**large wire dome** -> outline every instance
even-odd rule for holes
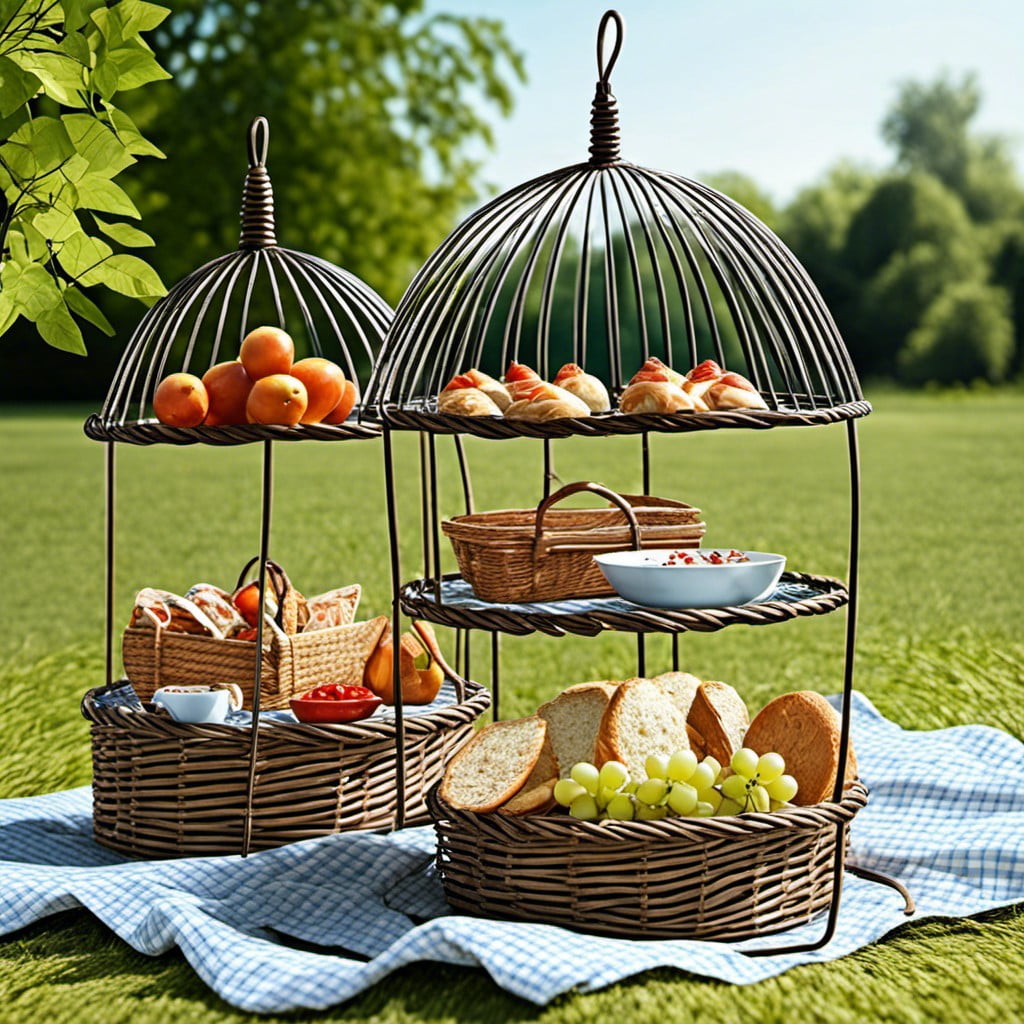
[[[360,407],[342,424],[261,425],[253,424],[183,428],[162,424],[151,416],[153,395],[159,382],[170,372],[183,371],[200,376],[217,362],[236,358],[243,337],[254,327],[266,324],[286,329],[295,340],[296,357],[321,356],[335,361],[361,391],[394,313],[381,297],[357,276],[318,257],[277,245],[272,188],[266,165],[270,127],[265,117],[254,118],[248,132],[249,167],[244,184],[239,250],[214,259],[185,277],[148,311],[127,343],[100,414],[89,417],[84,430],[92,439],[136,443],[188,443],[234,444],[262,440],[338,440],[378,436],[378,429],[362,422]]]
[[[712,188],[676,174],[636,166],[620,159],[617,104],[609,80],[623,41],[622,19],[612,10],[603,17],[598,34],[598,82],[592,108],[590,159],[531,180],[497,197],[465,220],[430,257],[404,294],[372,375],[365,405],[392,427],[445,432],[457,430],[489,436],[558,436],[571,433],[633,433],[647,430],[824,423],[863,415],[870,411],[836,324],[803,267],[775,234],[741,205]],[[613,413],[537,424],[492,417],[454,417],[437,414],[436,396],[451,377],[473,367],[498,378],[511,360],[528,364],[547,380],[569,361],[602,378],[616,399],[635,371],[651,355],[683,372],[707,358],[748,377],[760,392],[769,410],[666,415]],[[608,26],[616,29],[611,54],[605,57]]]

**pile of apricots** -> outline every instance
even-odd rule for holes
[[[176,427],[217,426],[250,423],[288,425],[319,423],[338,424],[346,421],[357,400],[357,389],[337,364],[323,358],[311,357],[294,362],[294,340],[284,331],[275,327],[261,326],[248,333],[242,342],[238,359],[214,365],[200,378],[188,373],[173,373],[160,382],[154,395],[153,410],[159,422]]]

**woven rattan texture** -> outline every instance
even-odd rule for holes
[[[140,698],[147,701],[160,686],[234,682],[242,689],[246,707],[252,707],[255,669],[255,643],[131,626],[124,631],[122,648],[125,671]],[[265,709],[288,708],[289,698],[313,686],[330,684],[361,685],[366,661],[376,646],[387,622],[380,618],[290,636],[268,626],[269,642],[264,644],[261,686],[261,707]]]
[[[169,426],[154,420],[137,420],[118,423],[106,422],[94,413],[85,421],[84,432],[89,438],[97,441],[127,443],[140,445],[165,444],[185,445],[201,443],[217,446],[235,445],[265,440],[284,441],[316,440],[321,441],[364,439],[379,437],[379,427],[352,421],[336,425],[320,423],[291,426],[249,424],[228,426],[183,428]]]
[[[763,625],[786,621],[795,617],[826,614],[847,604],[849,596],[845,583],[831,577],[786,572],[779,583],[798,583],[814,589],[818,594],[796,601],[766,601],[740,606],[705,609],[666,610],[633,606],[626,610],[595,605],[591,610],[563,613],[535,610],[525,611],[497,606],[481,609],[455,604],[444,604],[437,601],[433,580],[421,579],[407,583],[401,590],[401,608],[406,615],[457,628],[481,629],[523,635],[536,631],[553,636],[575,635],[592,636],[606,630],[652,633],[711,632],[736,624]],[[442,579],[456,579],[455,574],[447,574]]]
[[[735,940],[778,931],[808,920],[828,906],[832,896],[837,827],[848,822],[866,804],[867,792],[855,783],[839,804],[827,803],[771,813],[707,819],[670,818],[655,822],[580,822],[564,814],[515,816],[464,812],[447,806],[433,790],[427,797],[438,838],[437,865],[452,908],[481,916],[537,921],[610,936],[651,939],[693,938]]]
[[[81,707],[91,726],[93,769],[94,832],[97,842],[119,851],[146,858],[235,854],[241,852],[251,730],[233,726],[178,723],[165,714],[96,707],[91,690]],[[375,719],[343,725],[271,724],[260,729],[252,817],[252,850],[265,849],[338,831],[393,828],[397,811],[396,726],[393,720]],[[477,683],[468,683],[463,701],[422,714],[404,717],[405,824],[424,824],[427,820],[425,792],[441,778],[446,763],[471,735],[474,721],[491,705],[488,693]]]

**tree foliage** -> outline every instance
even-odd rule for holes
[[[487,109],[506,115],[512,107],[511,80],[523,77],[522,61],[496,20],[425,13],[423,0],[223,0],[182,0],[152,37],[156,54],[175,74],[175,82],[149,91],[132,111],[170,156],[166,164],[149,166],[137,181],[137,196],[161,244],[161,265],[171,279],[237,244],[240,188],[245,169],[245,128],[253,114],[266,114],[271,124],[270,171],[275,191],[279,241],[341,264],[379,289],[389,300],[397,301],[412,275],[478,193],[480,158],[493,139]]]
[[[115,251],[111,243],[130,249],[154,244],[150,236],[116,217],[140,218],[138,210],[114,178],[143,155],[162,156],[120,108],[122,94],[167,77],[142,36],[161,23],[169,11],[143,0],[120,0],[108,6],[99,0],[0,0],[0,167],[0,187],[3,191],[0,221],[0,334],[6,333],[21,316],[33,323],[43,339],[53,347],[80,354],[86,353],[79,318],[112,335],[113,327],[85,290],[96,285],[148,302],[166,291],[157,273],[138,256]]]

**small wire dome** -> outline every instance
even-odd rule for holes
[[[148,311],[129,340],[100,414],[89,417],[84,432],[96,440],[142,444],[177,443],[239,444],[259,440],[339,440],[378,436],[380,430],[362,422],[359,408],[344,424],[304,424],[293,426],[247,424],[188,428],[171,427],[151,418],[153,392],[167,374],[181,370],[199,376],[216,363],[236,358],[243,337],[257,325],[273,325],[288,330],[296,343],[296,359],[317,355],[333,360],[362,389],[394,313],[382,298],[356,276],[318,257],[280,247],[276,240],[272,185],[266,167],[270,127],[265,117],[256,117],[248,127],[248,168],[241,207],[241,231],[238,251],[216,258],[185,277]]]
[[[623,23],[617,12],[608,11],[599,25],[597,50],[599,77],[592,106],[590,160],[535,178],[494,199],[462,223],[429,258],[404,295],[372,375],[365,405],[392,427],[491,436],[550,436],[834,422],[869,413],[843,340],[818,291],[794,256],[764,224],[736,202],[707,186],[674,174],[636,166],[620,159],[617,103],[609,79],[623,43]],[[436,396],[452,376],[475,367],[498,378],[511,359],[529,364],[548,380],[566,362],[576,362],[605,381],[616,400],[631,376],[649,356],[656,356],[683,373],[707,357],[748,377],[761,392],[769,411],[623,415],[615,413],[537,423],[491,417],[455,417],[437,414]],[[605,37],[610,25],[616,30],[610,56],[605,59]]]

